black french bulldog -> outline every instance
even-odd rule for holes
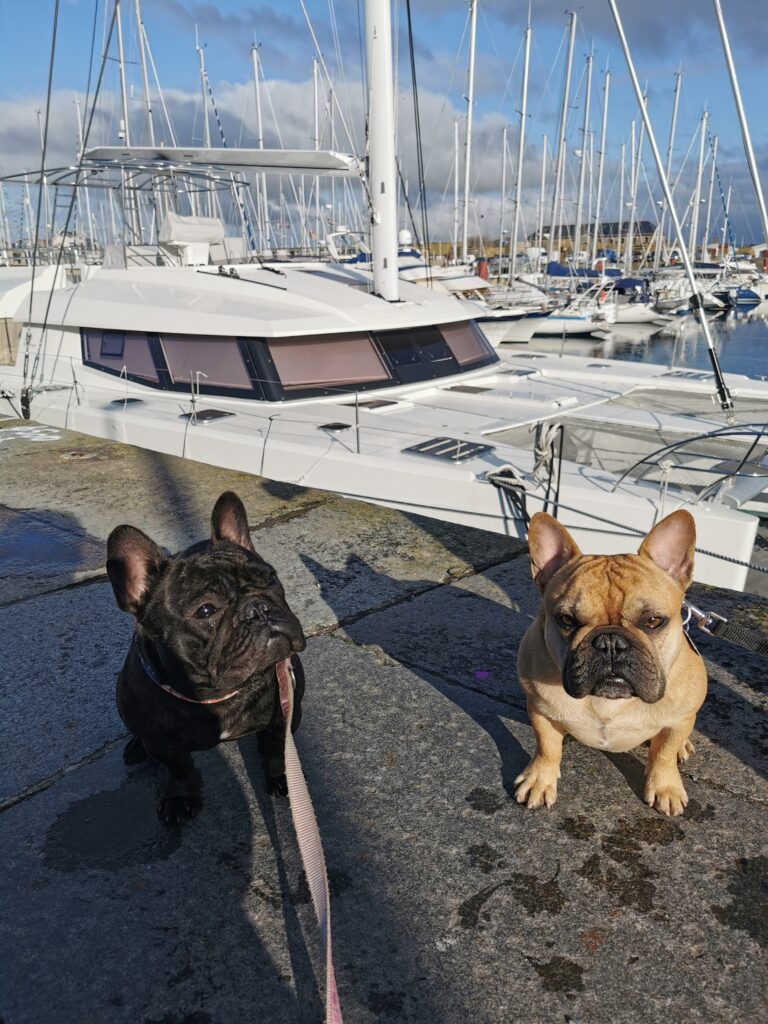
[[[251,542],[245,508],[237,495],[227,491],[218,499],[212,513],[212,538],[170,557],[142,531],[128,525],[118,526],[109,536],[107,570],[119,607],[135,616],[137,630],[117,682],[117,706],[122,719],[132,735],[124,751],[125,764],[138,764],[150,757],[166,765],[170,778],[157,810],[164,820],[173,824],[196,815],[202,807],[201,782],[191,754],[256,731],[270,793],[287,793],[283,753],[284,729],[275,664],[291,656],[295,679],[293,731],[299,726],[304,685],[303,669],[296,654],[307,646],[300,623],[288,605],[275,570],[257,554]]]

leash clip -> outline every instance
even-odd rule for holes
[[[683,621],[684,629],[690,624],[691,618],[695,619],[696,627],[707,635],[715,636],[714,628],[721,623],[725,624],[729,621],[724,617],[713,611],[704,612],[688,601],[683,602],[683,609],[686,614]]]

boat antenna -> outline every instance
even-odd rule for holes
[[[626,61],[628,70],[640,109],[655,162],[659,179],[674,228],[686,274],[692,290],[691,305],[698,315],[708,348],[708,352],[715,378],[717,397],[729,423],[734,421],[732,397],[723,377],[709,325],[704,312],[702,299],[697,284],[667,177],[648,113],[647,105],[640,86],[629,49],[621,18],[617,8],[616,0],[607,0],[615,22]]]

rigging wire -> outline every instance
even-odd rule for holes
[[[423,248],[423,254],[427,270],[427,281],[431,284],[431,259],[429,229],[421,128],[418,91],[410,0],[406,0],[406,7],[413,104],[414,104],[414,118],[416,137],[417,166],[419,189],[419,198],[421,209]]]
[[[59,0],[55,0],[51,46],[49,62],[45,118],[43,134],[40,180],[38,187],[37,205],[32,260],[31,284],[30,288],[28,321],[25,337],[25,349],[23,371],[23,383],[26,388],[30,354],[31,332],[31,321],[35,281],[39,250],[40,219],[43,191],[42,182],[45,176],[50,111],[59,14]]]
[[[96,110],[96,105],[108,59],[108,53],[116,20],[117,5],[114,4],[97,83],[95,89],[90,113],[83,137],[83,146],[79,156],[68,209],[62,233],[62,240],[58,250],[54,280],[58,274],[63,257],[64,243],[75,206],[76,192],[80,182],[84,157]],[[49,294],[41,329],[41,339],[36,352],[29,383],[35,379],[47,330],[47,324],[53,297],[54,288],[50,288]],[[25,354],[24,381],[23,386],[28,398],[27,370],[28,350]],[[31,295],[30,297],[30,322],[28,326],[28,339],[31,333]]]

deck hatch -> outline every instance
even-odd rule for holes
[[[479,394],[491,391],[494,388],[483,386],[469,385],[461,384],[448,387],[446,390],[452,392],[456,392],[466,394]]]
[[[402,453],[415,454],[449,461],[460,462],[470,458],[485,454],[494,450],[494,446],[447,437],[438,437],[403,449]]]
[[[203,409],[181,414],[181,418],[187,419],[193,422],[200,422],[204,423],[215,420],[236,415],[233,412],[215,409]]]
[[[371,399],[357,402],[345,403],[348,407],[355,407],[356,405],[360,408],[366,408],[370,410],[374,410],[386,407],[398,405],[400,403],[395,400],[375,399]]]

